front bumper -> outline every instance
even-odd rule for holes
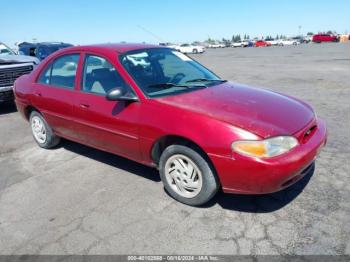
[[[306,143],[301,144],[286,154],[268,159],[262,159],[242,156],[238,156],[234,158],[208,154],[213,163],[219,176],[223,191],[229,193],[252,194],[263,194],[276,192],[288,187],[298,181],[310,171],[315,159],[322,148],[326,144],[327,136],[327,132],[325,122],[319,119],[316,130]]]

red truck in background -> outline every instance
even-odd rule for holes
[[[316,34],[315,36],[314,34],[312,41],[316,43],[327,42],[338,42],[339,40],[338,36],[329,34]]]

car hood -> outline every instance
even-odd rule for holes
[[[311,107],[302,101],[267,90],[259,88],[255,88],[227,82],[223,84],[178,95],[163,97],[156,100],[162,103],[182,108],[186,110],[199,113],[223,121],[251,132],[264,138],[272,136],[283,135],[291,135],[305,127],[308,123],[314,119],[314,113]]]
[[[27,63],[30,63],[39,64],[39,60],[35,57],[28,56],[22,55],[3,55],[5,56],[0,56],[0,65],[7,64]]]

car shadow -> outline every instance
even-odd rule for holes
[[[16,106],[14,102],[5,102],[0,105],[0,115],[3,115],[16,112],[17,110]]]
[[[217,204],[221,206],[224,209],[235,211],[251,213],[268,213],[276,211],[286,206],[299,196],[309,182],[314,173],[315,167],[313,166],[307,174],[303,178],[293,185],[281,191],[272,194],[256,195],[224,194],[221,190],[212,200],[199,208],[209,208]],[[109,153],[67,140],[63,140],[60,145],[67,150],[75,153],[114,167],[150,180],[157,182],[161,181],[158,171],[154,168],[148,167],[128,159]]]
[[[114,167],[145,178],[151,180],[155,182],[161,182],[160,177],[158,171],[155,169],[138,163],[116,155],[89,147],[78,143],[66,140],[62,140],[60,147],[75,153],[89,158]]]

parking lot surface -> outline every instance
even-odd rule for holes
[[[234,48],[207,50],[205,54],[193,56],[223,78],[237,82],[270,89],[300,98],[310,103],[317,112],[318,116],[326,120],[329,131],[328,145],[320,155],[313,175],[308,176],[290,188],[274,194],[259,196],[230,195],[221,193],[206,206],[199,208],[189,207],[175,201],[165,193],[157,171],[119,157],[65,140],[60,146],[52,150],[45,150],[38,147],[32,138],[28,124],[22,119],[13,106],[0,105],[0,254],[227,254],[350,254],[350,160],[350,44],[310,44],[297,46],[260,48]]]

